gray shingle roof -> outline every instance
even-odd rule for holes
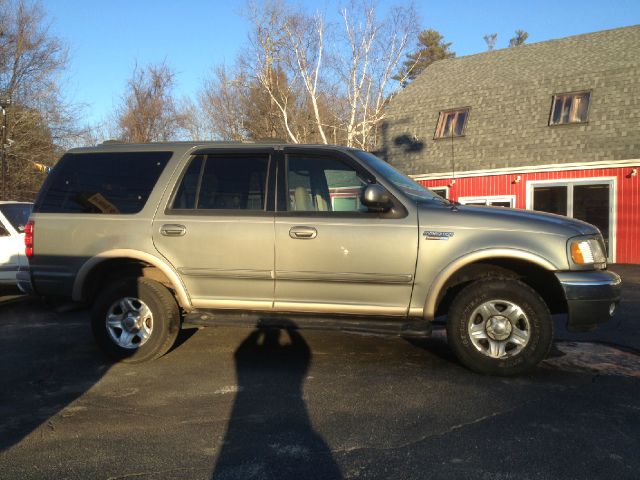
[[[640,158],[640,25],[580,35],[435,62],[391,101],[384,133],[387,160],[409,173],[415,174],[445,171],[451,162],[451,142],[433,139],[439,111],[468,105],[471,111],[464,137],[454,139],[454,151],[459,169],[466,170],[539,164]],[[588,124],[556,127],[549,127],[548,122],[553,94],[580,90],[592,90]]]

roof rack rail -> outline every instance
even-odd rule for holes
[[[122,140],[114,139],[109,139],[102,142],[101,145],[125,145],[148,144],[200,144],[198,143],[207,144],[287,144],[288,142],[282,139],[274,139],[266,138],[268,139],[244,140],[200,140],[178,141],[154,142],[126,142]]]

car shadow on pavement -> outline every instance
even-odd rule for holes
[[[58,315],[37,299],[31,298],[24,301],[0,305],[0,350],[2,354],[0,365],[0,452],[12,447],[40,426],[48,426],[49,431],[55,431],[56,415],[96,384],[108,370],[111,365],[98,351],[94,344],[86,312]]]
[[[293,328],[256,329],[244,340],[235,352],[235,361],[238,389],[225,436],[217,459],[212,478],[265,478],[336,479],[343,477],[325,441],[313,428],[307,411],[302,389],[312,356],[309,346],[297,330]]]
[[[185,343],[194,335],[198,332],[199,328],[197,327],[185,327],[183,326],[180,331],[174,343],[169,350],[165,355],[167,355],[179,348]]]
[[[414,347],[425,351],[448,363],[461,366],[459,361],[450,347],[447,341],[446,334],[444,329],[437,330],[434,330],[432,336],[422,338],[408,337],[403,338],[407,343]]]
[[[0,285],[0,308],[5,305],[13,303],[24,300],[26,297],[18,288],[14,286],[4,285]]]

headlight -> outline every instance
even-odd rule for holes
[[[578,237],[574,238],[569,241],[569,254],[573,264],[579,268],[593,268],[602,269],[606,268],[606,254],[603,246],[603,242],[600,236],[591,236],[587,237]]]

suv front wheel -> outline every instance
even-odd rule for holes
[[[169,350],[177,338],[180,328],[180,315],[177,303],[169,290],[161,284],[147,278],[127,278],[108,284],[107,288],[98,295],[92,310],[92,330],[98,344],[107,355],[116,360],[128,363],[140,363],[160,357]]]
[[[465,287],[455,298],[449,312],[447,323],[447,336],[449,343],[459,360],[467,367],[479,373],[505,376],[518,374],[532,369],[547,356],[551,346],[553,335],[553,325],[550,313],[544,301],[532,288],[520,281],[513,278],[496,278],[476,281]]]

